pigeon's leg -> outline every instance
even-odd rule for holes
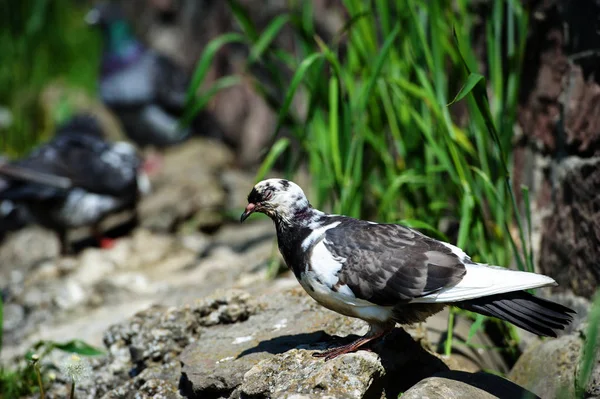
[[[91,229],[92,229],[92,234],[95,239],[100,247],[100,248],[105,249],[109,249],[115,246],[115,240],[110,238],[106,237],[103,236],[98,225],[94,225]]]
[[[369,342],[387,335],[394,327],[396,323],[387,323],[385,324],[371,324],[368,332],[362,337],[351,343],[334,348],[318,353],[314,353],[312,357],[325,358],[325,360],[330,360],[340,355],[357,351],[362,346]]]
[[[63,229],[61,229],[56,231],[57,237],[58,235],[60,250],[60,255],[69,255],[72,253],[71,248],[68,241],[67,231]]]

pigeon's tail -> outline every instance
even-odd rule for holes
[[[534,296],[525,291],[517,291],[513,292],[498,294],[454,303],[457,307],[485,315],[495,317],[509,322],[521,328],[540,336],[557,337],[556,330],[563,330],[573,319],[572,315],[575,311],[557,303]]]

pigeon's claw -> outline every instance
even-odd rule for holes
[[[315,353],[311,356],[318,358],[322,358],[326,361],[333,359],[343,354],[355,352],[360,349],[371,350],[366,348],[360,348],[364,345],[372,341],[387,335],[393,328],[395,324],[391,324],[384,326],[372,326],[369,332],[364,336],[348,344],[329,349],[322,352]]]

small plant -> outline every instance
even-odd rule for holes
[[[40,392],[40,399],[45,399],[45,394],[44,389],[41,372],[39,364],[40,357],[36,354],[33,354],[31,358],[31,364],[34,370],[37,377],[37,380]]]
[[[76,384],[87,379],[91,377],[91,368],[88,362],[77,355],[73,354],[70,358],[65,361],[61,366],[61,371],[64,376],[70,381],[70,394],[69,399],[75,399],[75,390]]]

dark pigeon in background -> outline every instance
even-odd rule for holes
[[[32,220],[30,215],[26,207],[9,200],[0,200],[0,240],[2,240],[6,234],[20,229],[28,225]],[[8,188],[10,184],[10,180],[0,177],[0,192]],[[1,165],[9,161],[6,159],[0,156],[0,165]]]
[[[517,271],[473,262],[460,248],[429,237],[415,230],[396,224],[381,224],[338,215],[330,215],[313,208],[300,187],[294,183],[284,179],[270,179],[257,183],[248,197],[248,205],[241,218],[242,223],[251,213],[260,212],[269,216],[275,223],[279,248],[284,260],[309,295],[323,306],[344,315],[365,320],[370,324],[369,332],[355,342],[315,355],[329,359],[356,350],[365,344],[390,332],[396,323],[409,324],[420,322],[450,305],[507,321],[537,335],[556,337],[556,330],[563,330],[572,320],[573,310],[556,303],[531,295],[526,290],[557,284],[552,278],[540,274]]]
[[[0,191],[0,199],[25,206],[36,222],[56,232],[60,240],[62,253],[70,252],[66,234],[69,229],[85,226],[91,227],[93,235],[103,244],[109,245],[108,240],[102,240],[99,228],[100,222],[110,214],[126,210],[135,210],[140,193],[149,189],[149,183],[144,174],[142,162],[135,149],[131,144],[123,142],[110,143],[104,140],[101,129],[94,117],[84,115],[78,116],[59,128],[54,139],[36,149],[26,158],[9,163],[0,164],[0,177],[7,183],[5,188]]]
[[[128,137],[142,148],[148,146],[160,148],[176,144],[186,140],[192,133],[217,138],[222,138],[214,120],[208,113],[201,112],[191,123],[189,127],[182,127],[179,122],[184,112],[187,91],[190,83],[190,78],[185,71],[168,58],[145,46],[135,37],[129,24],[118,5],[111,2],[101,2],[89,11],[86,17],[87,24],[101,27],[104,41],[104,47],[100,71],[99,87],[101,99],[119,118]]]

